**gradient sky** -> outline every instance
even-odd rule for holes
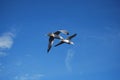
[[[0,0],[0,80],[120,80],[120,0]],[[48,55],[47,53],[48,39],[47,33],[56,31],[62,29],[64,29],[69,31],[71,35],[77,32],[77,36],[71,40],[76,44],[72,45],[64,44],[57,47],[53,46]],[[55,40],[54,45],[59,42],[59,40]],[[66,39],[67,35],[60,34]]]

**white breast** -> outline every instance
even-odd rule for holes
[[[62,42],[69,43],[69,40],[66,40],[66,39]]]

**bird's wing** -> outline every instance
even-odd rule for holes
[[[60,41],[59,43],[54,46],[55,47],[64,43],[65,42]]]
[[[55,38],[51,37],[50,36],[49,41],[47,52],[49,52],[51,48],[54,41],[54,39]]]
[[[74,34],[70,36],[66,39],[69,40],[70,40],[78,34]]]
[[[61,33],[68,35],[69,35],[69,32],[66,30],[59,30],[57,31],[53,34],[59,35]]]

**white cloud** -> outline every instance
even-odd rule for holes
[[[10,49],[12,47],[13,43],[13,38],[16,36],[11,32],[5,32],[7,33],[2,33],[4,34],[0,35],[0,56],[3,56],[1,55],[5,56],[6,54],[5,50]]]
[[[39,80],[43,77],[45,76],[42,74],[35,74],[31,75],[29,74],[25,74],[21,76],[16,76],[15,75],[14,80]]]
[[[69,69],[67,70],[71,72],[72,70],[71,62],[74,56],[74,51],[71,49],[69,49],[67,53],[66,60],[65,58],[65,62],[66,68]]]
[[[0,37],[0,48],[4,49],[9,48],[7,49],[11,48],[12,44],[13,44],[13,40],[14,34],[9,32],[10,33],[5,33],[1,36]]]

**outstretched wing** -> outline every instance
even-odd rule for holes
[[[67,40],[70,40],[78,34],[73,34],[73,35],[68,37]]]
[[[52,46],[54,39],[54,37],[50,37],[49,40],[49,42],[47,52],[49,52]]]
[[[66,30],[59,30],[57,31],[53,34],[59,35],[61,33],[68,35],[69,35],[69,32]]]
[[[65,42],[60,41],[62,42],[59,42],[59,43],[55,45],[55,47],[64,43]]]

